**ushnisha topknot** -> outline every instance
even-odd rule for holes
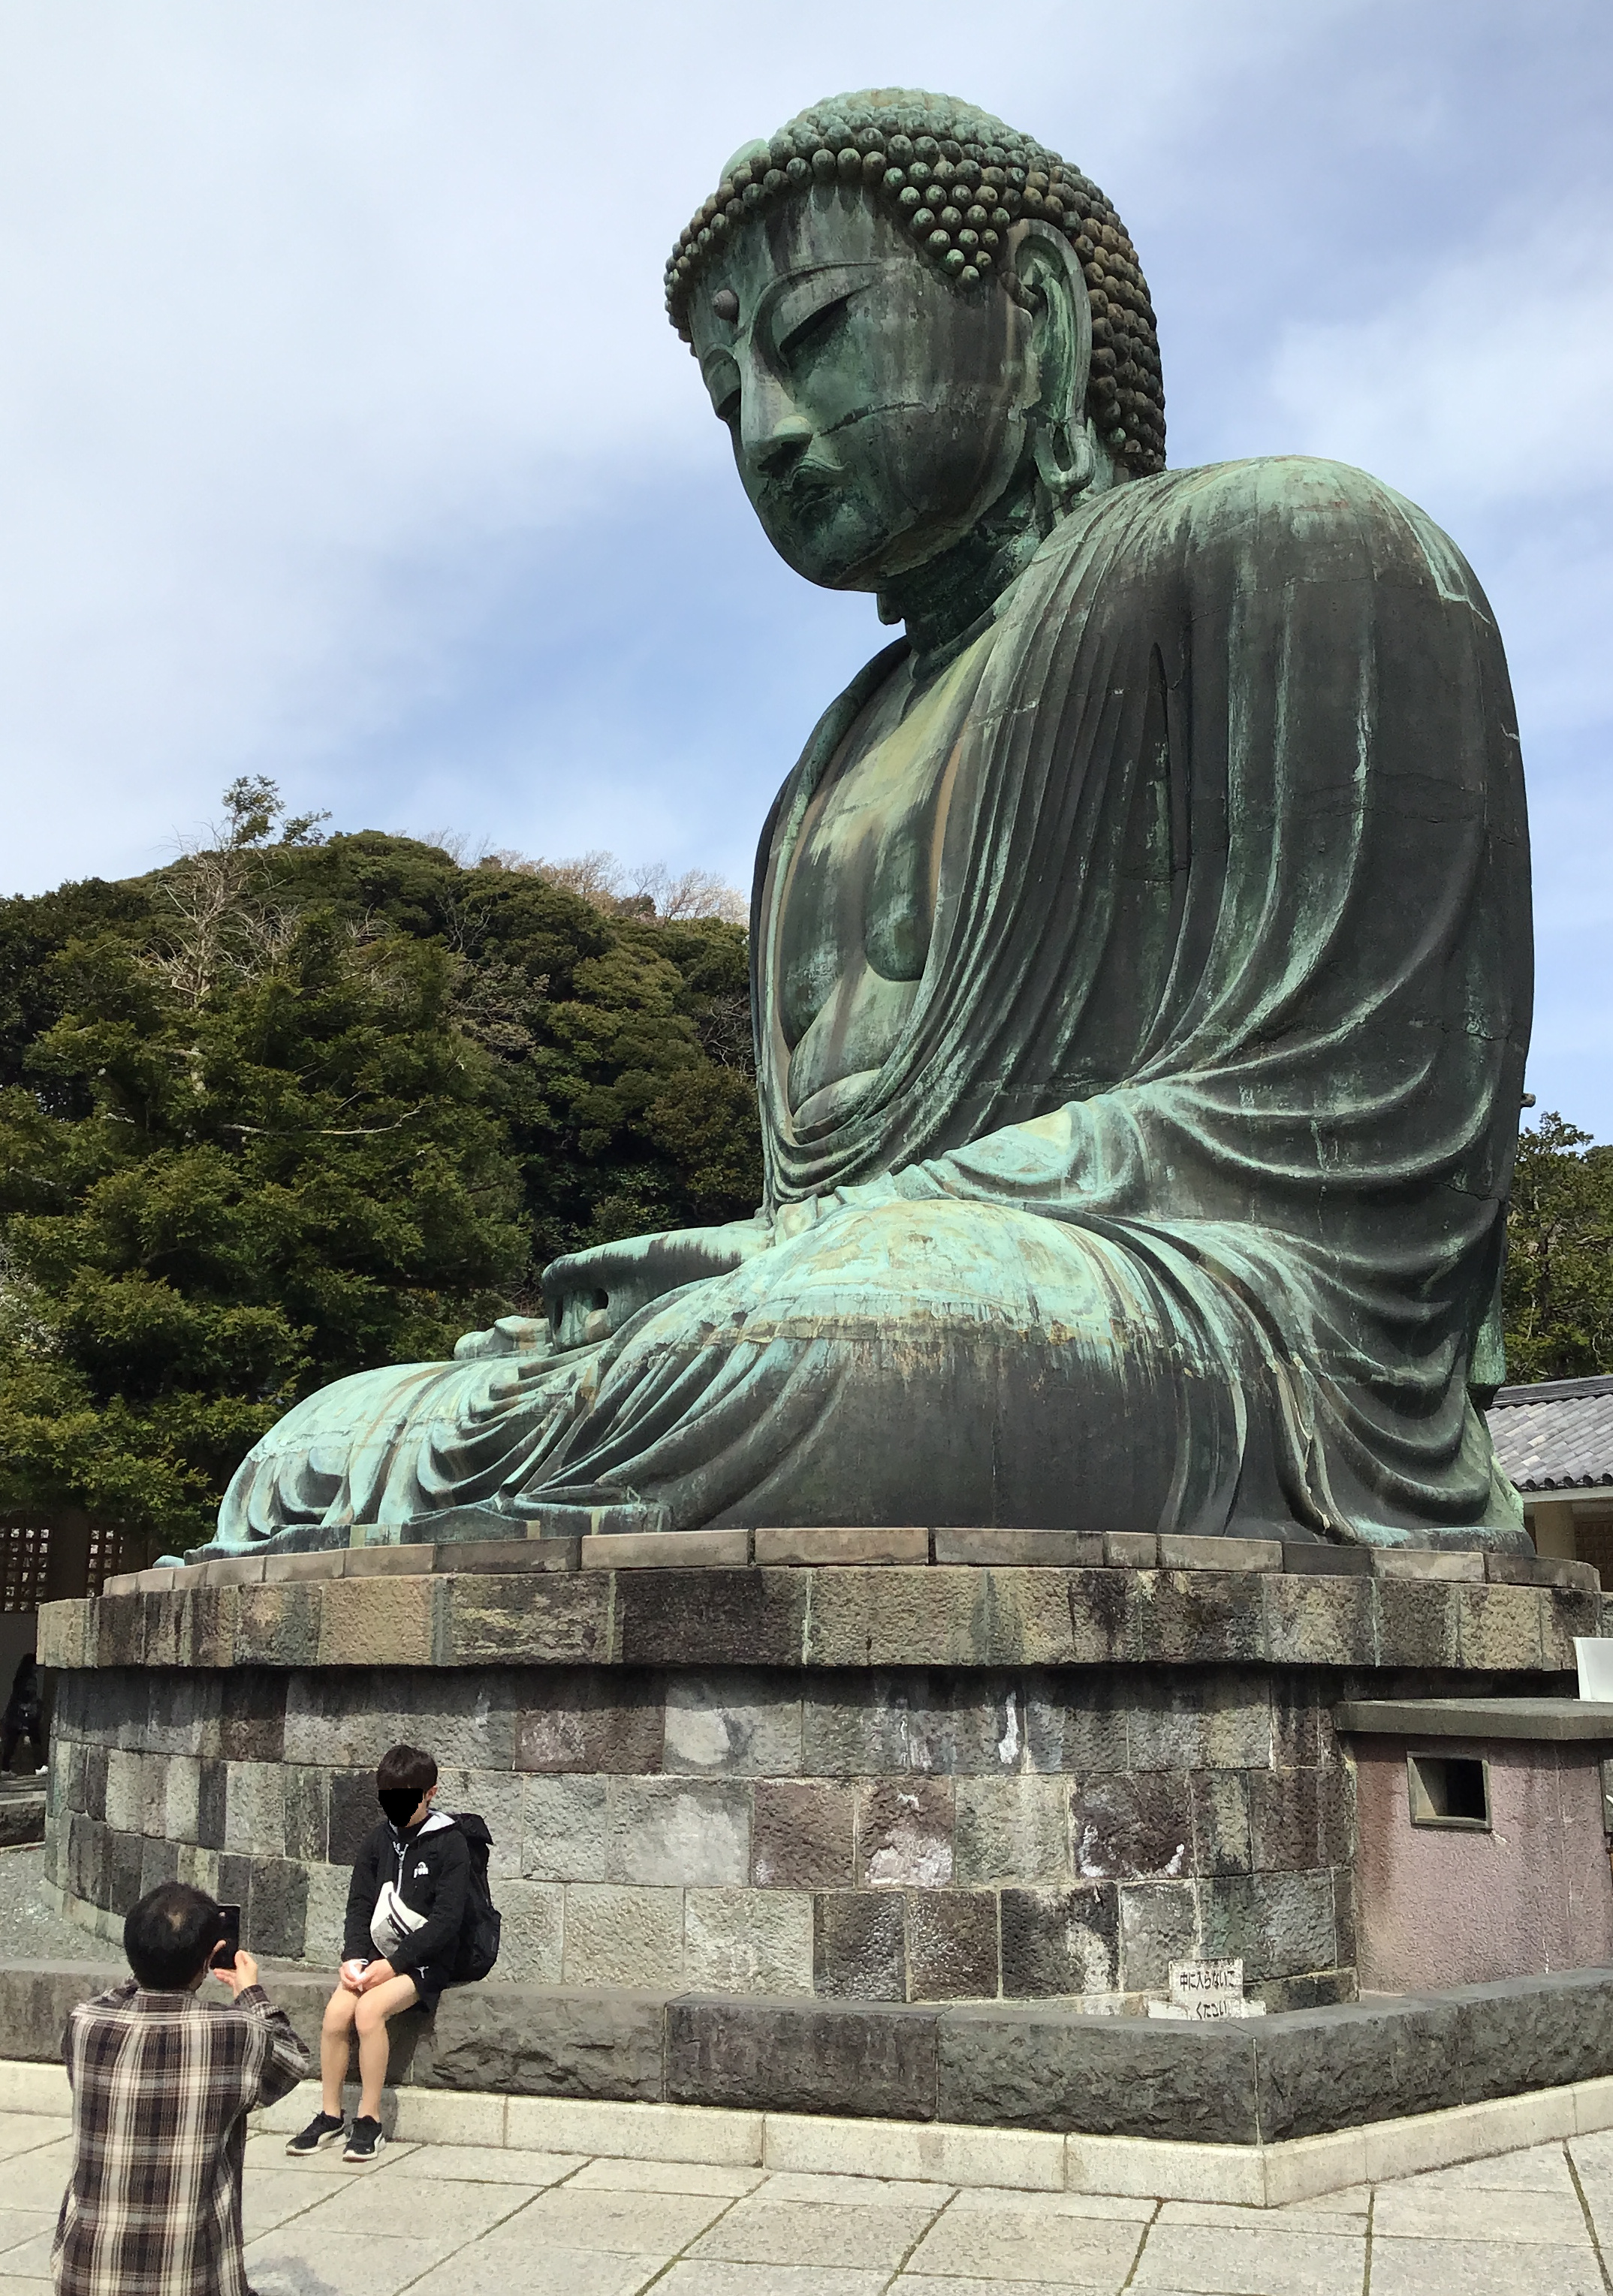
[[[984,111],[944,95],[892,88],[845,94],[804,111],[771,138],[741,150],[681,235],[665,270],[667,315],[687,341],[690,292],[728,234],[763,207],[828,184],[856,185],[893,214],[912,234],[915,250],[961,291],[990,291],[993,280],[1023,305],[1031,296],[999,254],[1004,232],[1020,217],[1038,217],[1069,239],[1083,267],[1092,308],[1093,348],[1086,408],[1126,477],[1151,475],[1165,468],[1164,395],[1153,310],[1134,248],[1112,206],[1091,180],[1052,152]]]

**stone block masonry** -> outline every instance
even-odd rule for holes
[[[1335,1908],[1347,1905],[1351,1810],[1347,1771],[1322,1762],[1324,1722],[1314,1716],[1305,1765],[1282,1760],[1304,1683],[1264,1670],[1027,1669],[1013,1673],[901,1669],[845,1672],[505,1669],[233,1669],[218,1699],[210,1676],[116,1669],[65,1677],[57,1710],[61,1806],[49,1830],[50,1877],[66,1895],[117,1916],[160,1845],[246,1907],[248,1940],[265,1950],[327,1963],[335,1952],[343,1870],[376,1818],[373,1764],[402,1736],[438,1749],[446,1806],[479,1809],[493,1830],[495,1889],[507,1918],[503,1976],[534,1982],[604,1983],[898,2000],[1126,1995],[1163,1988],[1166,1962],[1198,1951],[1241,1950],[1254,1982],[1272,2001],[1341,1997],[1354,1986]]]
[[[1128,1552],[1106,1566],[959,1564],[691,1567],[689,1540],[665,1535],[631,1542],[666,1554],[663,1567],[553,1569],[546,1548],[579,1543],[530,1539],[531,1568],[454,1570],[452,1547],[392,1547],[282,1559],[326,1566],[324,1577],[265,1580],[261,1561],[140,1572],[99,1600],[44,1605],[42,1661],[64,1669],[369,1667],[378,1660],[420,1668],[526,1664],[824,1668],[1252,1664],[1449,1670],[1517,1677],[1572,1671],[1574,1636],[1600,1632],[1602,1598],[1590,1566],[1396,1550],[1373,1556],[1370,1573],[1350,1569],[1359,1553],[1248,1541],[1175,1540],[1171,1551],[1266,1548],[1261,1568],[1150,1567],[1158,1542],[1140,1537],[1103,1542]],[[962,1533],[933,1535],[948,1553]]]
[[[1036,1533],[935,1534],[938,1556],[979,1547],[981,1561],[905,1562],[925,1534],[877,1540],[778,1538],[768,1550],[806,1560],[689,1566],[671,1537],[594,1568],[586,1552],[479,1554],[456,1573],[449,1548],[305,1558],[301,1573],[145,1574],[131,1591],[42,1611],[41,1658],[59,1670],[46,1870],[68,1909],[107,1929],[151,1881],[175,1872],[242,1904],[255,1949],[327,1968],[337,1955],[348,1865],[375,1816],[373,1763],[398,1738],[430,1746],[442,1767],[444,1804],[487,1817],[506,1942],[495,1982],[888,2005],[1036,2002],[1126,2007],[1163,1991],[1172,1959],[1240,1956],[1251,1992],[1280,2013],[1355,1997],[1355,1778],[1331,1718],[1339,1699],[1557,1690],[1573,1665],[1572,1636],[1597,1629],[1601,1598],[1579,1573],[1488,1578],[1447,1567],[1319,1570],[1269,1541],[1247,1556],[1217,1541],[1122,1554]]]

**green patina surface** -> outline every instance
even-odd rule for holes
[[[1527,831],[1513,708],[1493,617],[1464,560],[1418,510],[1362,472],[1300,456],[1168,473],[1150,306],[1129,247],[1089,181],[949,101],[895,94],[837,100],[737,161],[674,256],[668,290],[763,530],[806,579],[872,593],[899,638],[830,707],[780,793],[758,852],[751,962],[768,1196],[753,1221],[618,1243],[556,1261],[544,1277],[550,1319],[468,1336],[453,1363],[377,1370],[324,1390],[283,1420],[243,1464],[221,1513],[221,1545],[342,1543],[355,1520],[422,1536],[450,1507],[566,1521],[606,1505],[676,1529],[710,1523],[995,1523],[1521,1547],[1527,1540],[1470,1394],[1500,1376],[1493,1317],[1531,998]],[[973,209],[959,208],[946,250],[915,236],[904,192],[939,171],[993,199],[991,263],[950,261]]]

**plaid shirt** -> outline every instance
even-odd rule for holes
[[[282,2010],[273,2007],[260,1987],[246,1987],[233,2003],[191,1993],[141,1990],[132,1979],[71,2011],[63,2037],[63,2055],[73,2093],[74,2162],[52,2253],[54,2285],[61,2296],[250,2296],[242,2254],[242,2177],[248,2111],[286,2095],[309,2070],[309,2054]]]

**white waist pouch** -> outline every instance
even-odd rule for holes
[[[395,1884],[389,1881],[382,1885],[372,1918],[370,1934],[379,1956],[389,1960],[395,1948],[405,1942],[412,1934],[425,1925],[426,1916],[407,1907]]]

